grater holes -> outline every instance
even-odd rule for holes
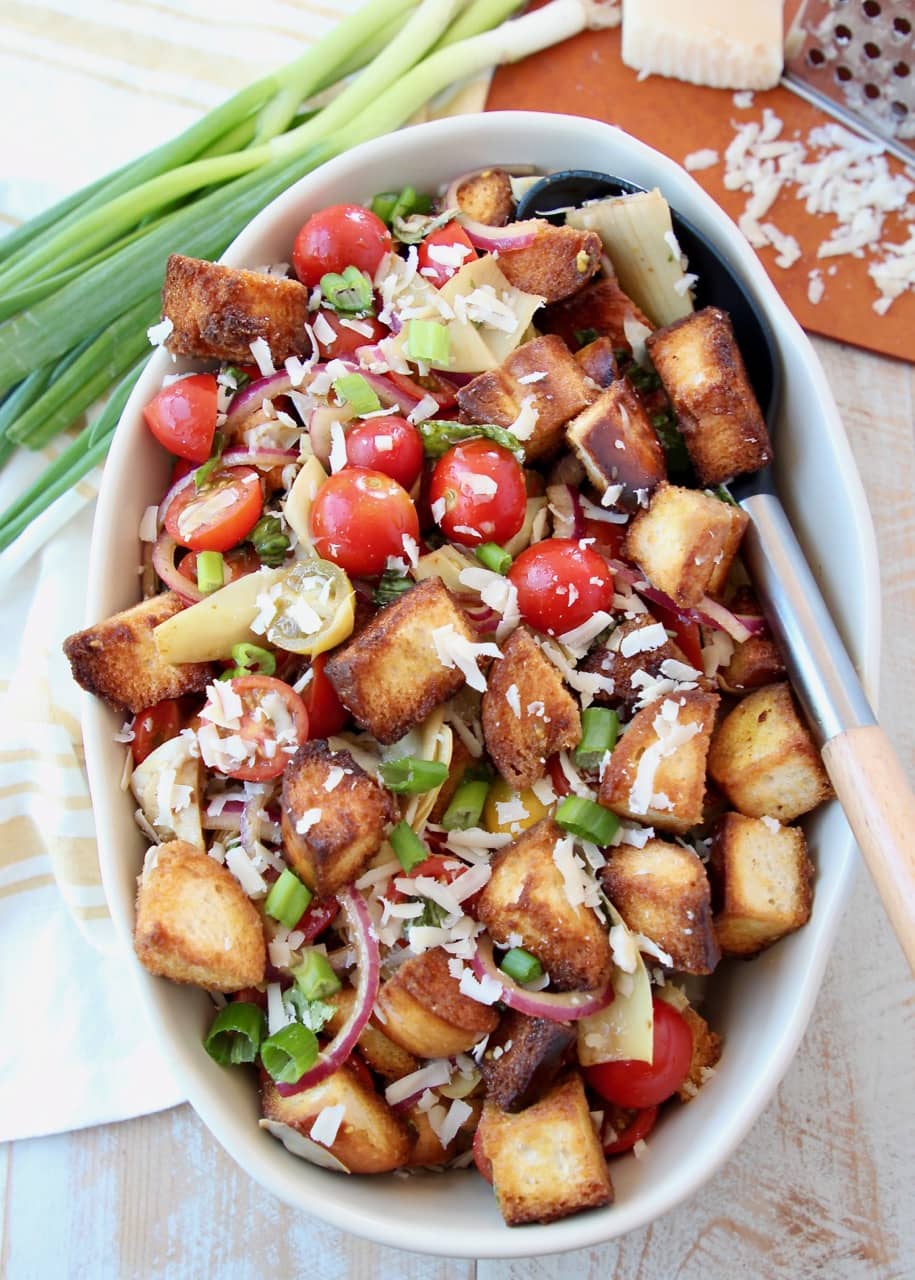
[[[850,28],[843,23],[835,25],[834,34],[835,43],[841,46],[849,44],[853,38],[853,34]]]
[[[853,72],[849,67],[843,64],[839,64],[835,70],[836,79],[843,83],[847,83],[853,79]]]
[[[906,104],[900,101],[892,101],[890,104],[890,110],[894,118],[901,123],[908,115],[908,108]]]
[[[896,36],[902,38],[909,36],[912,30],[912,26],[911,22],[908,18],[897,16],[893,21],[893,31]]]
[[[876,0],[864,0],[861,6],[862,13],[867,18],[874,19],[880,16],[882,11],[881,4]]]
[[[823,66],[826,60],[825,55],[821,49],[815,47],[808,50],[806,55],[808,63],[811,67],[818,69]]]
[[[870,60],[874,60],[880,57],[881,53],[880,47],[872,41],[866,41],[863,46],[863,51],[866,58]]]
[[[903,61],[896,62],[891,70],[894,76],[900,79],[908,77],[910,73],[910,68],[908,64]]]
[[[863,92],[866,98],[871,101],[874,101],[880,97],[880,88],[876,85],[868,81],[863,87]]]

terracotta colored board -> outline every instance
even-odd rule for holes
[[[770,107],[784,122],[782,138],[806,137],[809,129],[830,118],[783,87],[756,93],[751,109],[736,109],[731,91],[714,90],[656,76],[642,80],[620,60],[620,29],[585,33],[495,74],[486,109],[548,110],[604,120],[622,128],[681,163],[689,153],[710,147],[722,157],[716,166],[693,172],[693,176],[735,221],[744,208],[748,193],[723,188],[723,153],[733,136],[733,123],[761,120],[764,107]],[[915,292],[900,296],[882,318],[872,308],[879,294],[867,274],[867,259],[847,256],[817,260],[816,248],[836,224],[832,216],[809,214],[791,190],[782,192],[766,218],[797,239],[804,253],[787,271],[773,264],[777,252],[769,246],[759,251],[762,262],[797,319],[807,330],[915,363]],[[826,291],[820,303],[814,306],[807,297],[810,270],[820,268]],[[898,243],[907,239],[907,224],[897,217],[888,217],[883,236]]]

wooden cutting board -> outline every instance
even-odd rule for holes
[[[782,137],[807,139],[808,130],[830,118],[781,86],[755,95],[751,109],[736,109],[731,91],[709,89],[654,75],[643,80],[621,62],[620,28],[583,34],[495,74],[487,104],[487,110],[521,109],[560,112],[603,120],[618,126],[681,163],[688,154],[711,147],[723,158],[715,167],[694,171],[693,176],[735,221],[744,208],[747,193],[725,190],[723,154],[734,135],[734,123],[761,120],[764,107],[770,107],[784,122]],[[867,274],[868,258],[839,257],[818,260],[816,248],[836,223],[832,216],[809,214],[792,190],[782,191],[767,218],[798,240],[803,256],[788,270],[774,265],[775,249],[766,246],[759,257],[796,318],[809,331],[915,363],[915,293],[910,291],[895,301],[884,317],[872,309],[879,294]],[[899,242],[906,240],[908,224],[894,215],[885,221],[884,238]],[[826,291],[816,306],[808,298],[809,272],[819,267]],[[903,166],[891,158],[893,168],[900,172]]]

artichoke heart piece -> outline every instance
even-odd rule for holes
[[[611,935],[614,963],[611,980],[614,988],[614,999],[606,1008],[577,1022],[578,1058],[582,1066],[589,1066],[604,1062],[630,1060],[651,1062],[653,1057],[653,1009],[650,979],[634,937],[613,905],[605,898],[605,904],[612,922]],[[620,967],[620,960],[625,960],[626,968]]]
[[[133,769],[130,784],[134,795],[149,823],[164,842],[173,839],[182,840],[202,850],[205,846],[201,823],[201,764],[186,735],[180,735],[161,744]]]

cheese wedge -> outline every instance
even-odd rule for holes
[[[783,6],[780,0],[684,0],[623,0],[622,59],[625,64],[646,74],[657,74],[711,87],[737,89],[767,89],[778,83],[783,65]]]

